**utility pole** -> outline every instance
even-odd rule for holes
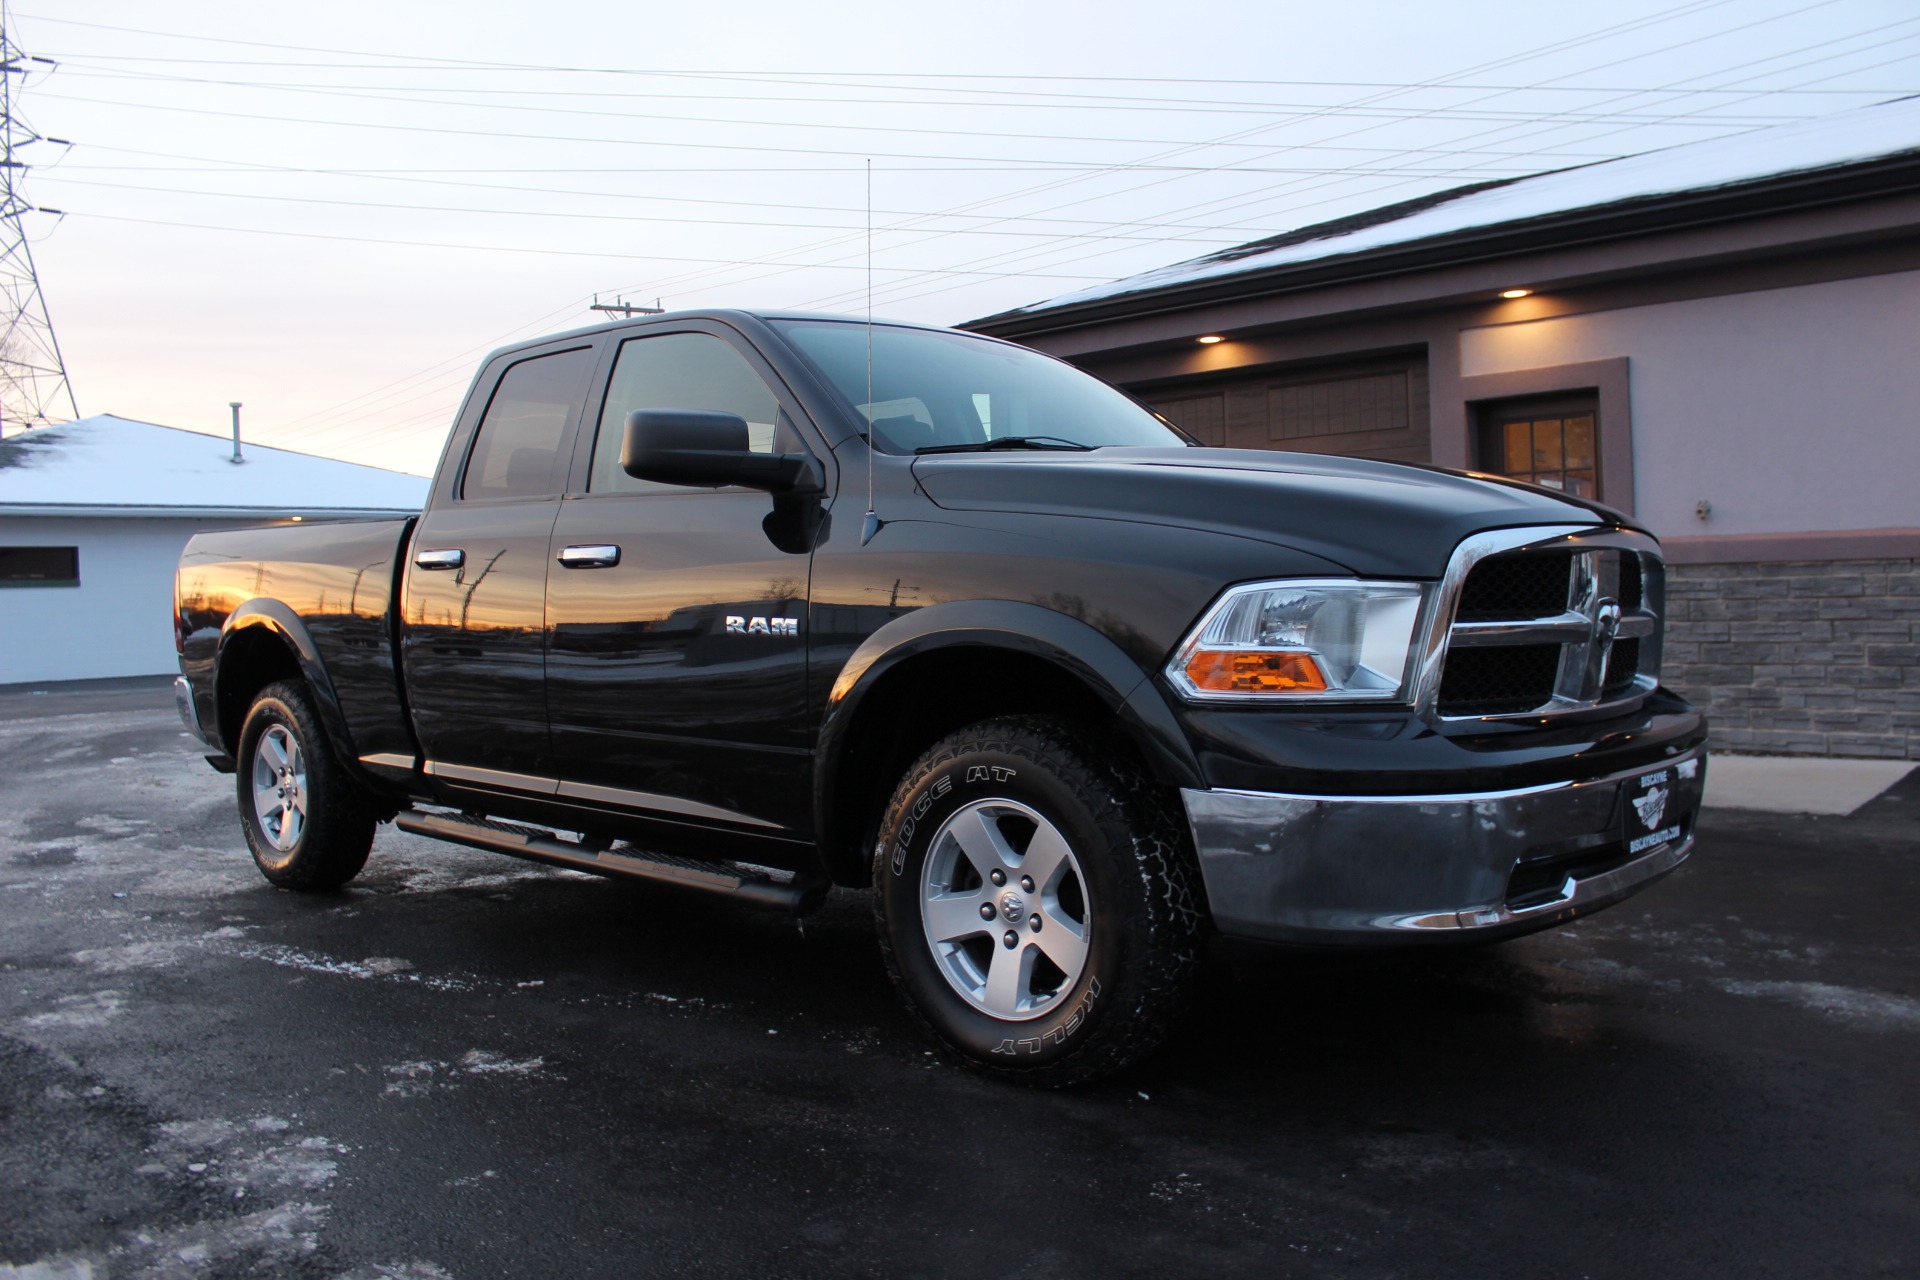
[[[647,315],[664,313],[660,298],[656,298],[654,306],[650,307],[627,303],[623,297],[612,303],[601,303],[596,292],[594,300],[589,309],[594,311],[630,317],[637,314]]]
[[[71,145],[62,140],[41,136],[16,115],[20,87],[33,64],[54,67],[52,60],[26,55],[14,42],[4,0],[0,0],[0,435],[9,427],[32,428],[55,421],[64,401],[66,419],[80,416],[37,275],[22,218],[33,211],[60,214],[60,210],[37,208],[24,197],[21,181],[30,166],[23,156],[33,144]]]

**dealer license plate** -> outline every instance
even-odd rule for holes
[[[1672,768],[1655,770],[1632,779],[1626,785],[1627,804],[1624,816],[1625,840],[1629,854],[1638,854],[1679,838],[1681,829]]]

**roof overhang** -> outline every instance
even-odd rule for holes
[[[1920,193],[1920,153],[1907,153],[1879,160],[1573,210],[1259,270],[1225,273],[1058,306],[1012,311],[963,323],[960,328],[1017,340],[1098,325],[1213,306],[1403,278],[1541,253],[1577,249],[1666,233],[1690,231]]]

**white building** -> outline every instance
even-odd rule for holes
[[[429,481],[423,477],[249,444],[236,465],[231,440],[102,414],[0,440],[0,684],[168,673],[177,669],[171,619],[174,568],[186,541],[202,530],[313,519],[373,518],[415,514],[424,503]]]

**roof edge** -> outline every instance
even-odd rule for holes
[[[1767,216],[1856,199],[1870,199],[1920,190],[1920,148],[1873,160],[1772,175],[1746,182],[1647,196],[1477,227],[1265,269],[1225,273],[1152,286],[1062,306],[1012,310],[957,324],[956,328],[1000,337],[1013,338],[1196,307],[1219,301],[1331,286],[1547,249]]]

